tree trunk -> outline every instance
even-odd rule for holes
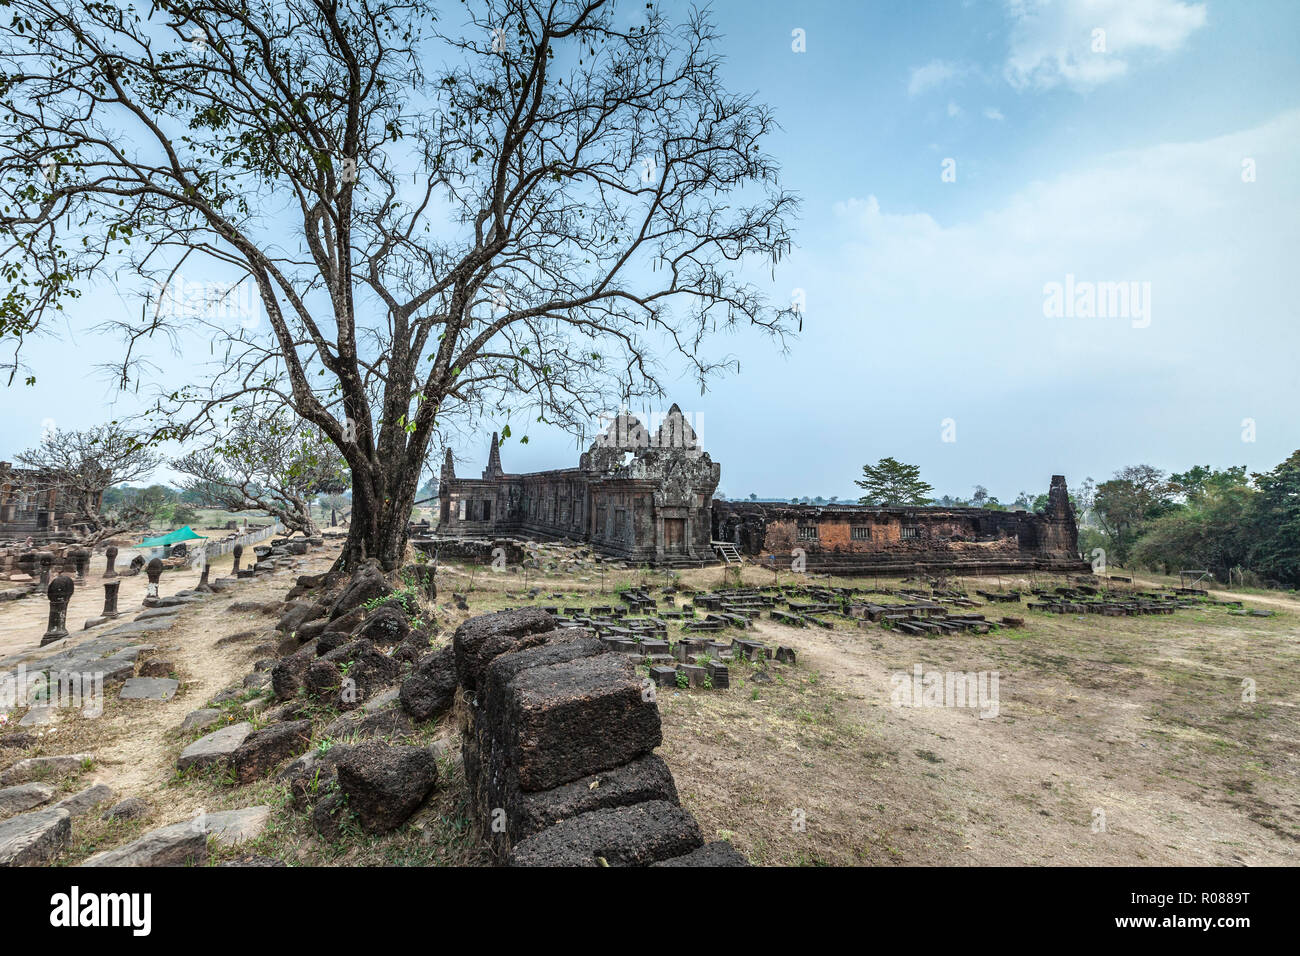
[[[351,522],[344,550],[336,566],[342,570],[353,571],[370,558],[377,559],[385,571],[395,570],[403,560],[408,537],[408,525],[418,488],[419,470],[402,469],[397,475],[389,475],[389,484],[377,486],[373,480],[354,471]]]

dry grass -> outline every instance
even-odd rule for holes
[[[1165,617],[1055,616],[997,604],[988,612],[1023,616],[1026,627],[983,635],[924,637],[839,620],[832,629],[787,627],[762,618],[751,634],[798,650],[798,665],[733,663],[729,690],[659,690],[665,738],[660,751],[674,773],[683,804],[697,816],[708,839],[727,838],[755,863],[774,865],[857,864],[1294,864],[1300,857],[1297,727],[1300,601],[1277,593],[1246,601],[1279,612],[1271,618],[1233,616],[1224,608],[1202,606]],[[253,851],[298,865],[475,865],[488,862],[468,811],[454,715],[420,729],[420,739],[445,743],[438,789],[409,825],[385,837],[368,837],[349,824],[338,841],[323,841],[273,781],[235,787],[224,773],[177,774],[174,757],[196,734],[178,735],[179,719],[251,670],[258,640],[215,647],[219,637],[272,624],[266,617],[225,613],[220,599],[184,612],[180,625],[158,640],[183,681],[180,695],[171,703],[108,701],[102,719],[66,716],[34,752],[0,751],[0,769],[28,754],[89,751],[101,758],[94,766],[56,782],[69,793],[102,779],[125,796],[143,796],[153,807],[146,819],[109,823],[93,812],[75,820],[72,846],[59,862],[67,864],[198,812],[268,804],[275,809],[265,834],[237,849],[214,847],[213,863]],[[444,563],[437,575],[440,600],[420,612],[446,637],[464,618],[509,606],[613,604],[628,586],[716,589],[729,577],[718,567],[665,575],[634,570],[511,573]],[[927,670],[999,672],[999,716],[986,721],[969,709],[892,707],[890,677],[919,663]],[[240,591],[238,600],[270,599],[292,583],[288,574]],[[1007,578],[950,582],[964,588],[1030,587],[1034,580]],[[812,583],[887,587],[900,582],[817,579]],[[772,572],[748,567],[745,584],[772,584]],[[334,713],[314,714],[318,746],[332,744],[320,734]],[[231,721],[245,716],[238,699],[222,705]],[[1255,702],[1242,701],[1242,679],[1255,681]],[[468,594],[469,612],[454,609],[452,591]],[[304,572],[329,563],[326,551]]]
[[[750,664],[734,664],[730,690],[660,690],[665,739],[660,751],[674,772],[684,804],[696,814],[708,838],[728,838],[757,864],[1293,864],[1300,859],[1300,822],[1296,668],[1300,661],[1300,601],[1275,593],[1243,596],[1249,606],[1276,610],[1272,618],[1242,617],[1209,605],[1162,616],[1049,615],[996,604],[987,613],[1026,617],[1026,626],[985,635],[926,637],[840,621],[831,631],[758,622],[758,637],[798,649],[798,666],[767,665],[772,683],[756,684]],[[663,586],[668,576],[624,569],[599,574],[494,574],[482,568],[443,567],[439,587],[469,593],[471,612],[440,611],[450,626],[473,614],[524,604],[615,603],[618,589],[631,585]],[[972,709],[892,707],[890,677],[919,663],[927,670],[999,672],[999,717],[981,720]],[[950,585],[968,590],[1060,585],[1061,579],[1040,576],[954,579]],[[711,590],[725,583],[721,568],[682,572],[678,583]],[[901,581],[817,578],[815,584],[897,588]],[[745,585],[772,584],[772,572],[747,567]],[[1244,678],[1255,681],[1256,702],[1242,701]]]

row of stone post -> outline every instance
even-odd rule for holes
[[[75,572],[74,585],[84,585],[88,578],[87,574],[92,555],[88,548],[77,548],[66,553],[60,563],[60,570],[67,571],[69,564]],[[55,555],[49,552],[41,552],[29,557],[28,565],[39,565],[39,575],[36,588],[37,593],[46,594],[54,576]],[[102,576],[105,580],[118,577],[114,564],[119,551],[116,546],[109,546],[106,550],[106,568]],[[31,572],[36,572],[36,567],[31,567]]]
[[[47,630],[40,641],[43,646],[66,637],[69,633],[66,626],[68,607],[75,590],[74,579],[66,575],[61,575],[49,582],[46,591],[50,606]],[[157,607],[159,602],[159,583],[164,563],[155,557],[146,565],[147,585],[146,595],[142,603],[146,607]],[[120,615],[117,606],[121,580],[116,578],[103,584],[105,594],[103,610],[101,616],[108,619],[115,619]],[[207,568],[205,564],[201,585],[206,585]]]
[[[47,595],[50,605],[48,627],[40,642],[42,646],[69,636],[66,624],[69,603],[78,582],[83,582],[91,553],[86,549],[77,549],[71,553],[78,579],[62,574],[50,580],[55,555],[46,551],[37,556],[42,569],[38,591]],[[103,577],[109,579],[104,584],[105,597],[102,617],[112,619],[119,617],[117,606],[120,583],[114,566],[118,551],[114,545],[106,549],[107,564]],[[142,603],[146,608],[159,606],[159,584],[164,565],[160,558],[154,558],[144,566],[147,578],[146,593]],[[207,592],[213,590],[208,580],[210,565],[204,560],[200,580],[195,590]],[[237,544],[233,549],[233,563],[232,574],[238,574],[244,546]]]

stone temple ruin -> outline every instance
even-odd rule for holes
[[[36,469],[15,468],[10,462],[0,460],[0,541],[33,539],[34,544],[58,539],[71,540],[75,537],[73,525],[80,513],[78,504],[72,497],[69,490],[48,475]],[[91,501],[90,506],[97,510],[101,502]]]
[[[1077,527],[1064,476],[1052,476],[1047,507],[1042,513],[971,508],[769,504],[749,502],[715,501],[712,507],[714,539],[731,543],[738,552],[786,569],[795,555],[808,571],[849,575],[947,571],[1000,574],[1033,571],[1080,572],[1092,567],[1079,556]]]
[[[697,566],[717,560],[717,555],[753,557],[767,566],[848,575],[952,571],[999,574],[1032,571],[1083,572],[1091,568],[1079,555],[1077,527],[1064,476],[1052,476],[1047,508],[1041,513],[970,508],[832,505],[824,506],[713,500],[721,469],[701,448],[696,434],[675,403],[659,429],[652,434],[633,415],[619,414],[582,456],[577,468],[521,474],[503,472],[497,435],[493,433],[488,465],[479,479],[457,478],[449,449],[440,477],[440,514],[434,540],[493,539],[569,540],[582,543],[609,557],[661,567]]]
[[[599,552],[634,563],[661,566],[694,566],[713,562],[711,503],[720,477],[720,466],[701,450],[695,433],[675,403],[653,436],[633,415],[617,415],[582,456],[577,468],[509,475],[502,469],[497,434],[493,434],[488,465],[479,479],[456,478],[450,449],[443,466],[439,488],[440,510],[436,535],[454,537],[527,537],[541,540],[567,539],[586,543]]]

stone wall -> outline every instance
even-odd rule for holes
[[[629,657],[605,651],[591,630],[559,627],[553,616],[536,607],[474,617],[456,630],[453,640],[457,677],[469,708],[463,735],[464,768],[473,810],[499,862],[520,866],[746,865],[744,858],[726,843],[706,844],[696,820],[681,806],[671,772],[654,751],[663,738],[652,682],[639,678]]]
[[[715,501],[712,507],[714,539],[733,542],[741,552],[768,564],[788,567],[797,555],[803,559],[807,570],[851,574],[912,572],[917,569],[999,573],[1033,570],[1082,571],[1090,567],[1078,554],[1077,529],[1063,476],[1053,476],[1048,507],[1041,513],[965,508],[917,507],[817,506]]]

